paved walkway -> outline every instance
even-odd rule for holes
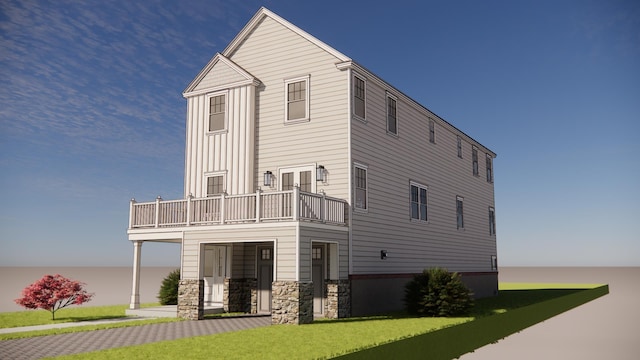
[[[185,321],[127,327],[38,337],[0,341],[0,359],[34,359],[87,352],[125,346],[137,345],[167,340],[172,340],[181,338],[206,335],[266,326],[271,324],[271,316],[246,316],[247,317],[209,319],[197,321]]]

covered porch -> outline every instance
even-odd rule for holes
[[[313,321],[313,317],[344,317],[349,315],[348,274],[348,234],[346,201],[321,195],[302,192],[296,186],[293,190],[264,193],[260,191],[246,195],[221,195],[202,199],[190,198],[165,202],[160,197],[153,202],[143,203],[131,202],[129,237],[134,246],[134,271],[130,309],[140,311],[138,294],[141,247],[145,241],[181,242],[181,276],[178,307],[153,310],[158,314],[169,314],[190,319],[202,319],[206,313],[216,311],[271,314],[274,323],[303,323]]]

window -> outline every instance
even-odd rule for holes
[[[353,114],[357,117],[363,120],[365,119],[365,80],[359,77],[354,75],[353,78]]]
[[[458,196],[456,198],[456,209],[457,225],[457,229],[464,229],[463,207],[463,198]]]
[[[492,160],[492,157],[488,154],[487,153],[486,160],[486,170],[487,182],[488,182],[492,183],[493,181]]]
[[[433,120],[430,120],[429,123],[429,140],[431,143],[435,143],[435,124]]]
[[[368,206],[367,201],[367,170],[364,166],[356,165],[354,169],[355,198],[355,209],[367,210]]]
[[[411,183],[410,187],[411,197],[411,218],[417,220],[426,221],[428,220],[427,213],[427,187],[415,183]]]
[[[494,270],[492,271],[498,270],[498,267],[497,256],[493,255],[491,257],[491,270]]]
[[[269,248],[262,248],[261,251],[261,260],[271,260],[271,249]]]
[[[490,235],[495,235],[496,233],[495,211],[496,210],[492,207],[489,207],[489,229]]]
[[[217,195],[223,193],[224,189],[224,176],[220,175],[218,176],[213,176],[207,177],[207,196],[212,196]]]
[[[462,140],[460,136],[457,136],[457,154],[459,158],[461,158],[463,157],[462,146]]]
[[[225,122],[226,112],[226,95],[209,96],[209,132],[220,131],[225,130],[226,126],[226,120]]]
[[[474,176],[478,176],[479,175],[478,162],[478,152],[476,147],[474,146],[472,149],[472,156],[473,170],[473,174]]]
[[[285,110],[285,122],[305,121],[309,119],[309,76],[293,79],[285,81],[286,103]]]
[[[397,100],[389,94],[387,96],[387,132],[392,134],[397,135]]]
[[[318,247],[313,247],[312,250],[312,260],[322,260],[322,248]]]

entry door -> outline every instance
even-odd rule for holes
[[[204,299],[205,303],[210,303],[223,302],[224,280],[226,276],[226,259],[227,255],[225,246],[210,246],[205,248],[204,253],[204,274],[205,288]]]
[[[315,315],[324,315],[324,296],[325,264],[325,255],[324,246],[312,246],[312,278],[314,289],[314,297],[313,306]]]
[[[272,290],[273,274],[273,247],[257,247],[258,267],[258,302],[257,311],[260,313],[270,313],[271,311]]]

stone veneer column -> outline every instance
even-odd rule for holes
[[[192,320],[200,320],[204,318],[204,280],[189,279],[179,280],[178,294],[177,317]]]
[[[272,284],[272,324],[304,324],[313,322],[313,282],[283,281],[274,281]]]
[[[326,287],[325,318],[345,318],[351,316],[350,282],[349,280],[325,280]]]
[[[223,303],[224,311],[230,312],[257,313],[257,279],[253,278],[248,278],[232,279],[226,278],[224,281]]]

